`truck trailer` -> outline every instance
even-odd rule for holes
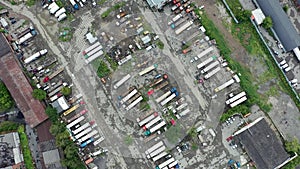
[[[157,103],[160,103],[162,101],[171,94],[177,91],[177,90],[174,86],[172,89],[164,94],[158,98],[156,100]]]
[[[166,148],[164,145],[160,147],[149,154],[147,156],[148,160],[149,159],[159,154],[165,150]]]
[[[29,64],[31,62],[44,55],[47,53],[47,49],[44,49],[40,51],[25,59],[24,62],[25,64]]]
[[[204,51],[197,55],[198,59],[199,59],[213,51],[214,48],[212,46],[208,48],[204,50]]]
[[[97,52],[103,49],[104,48],[100,45],[90,51],[84,55],[85,59],[86,59],[90,57]]]
[[[118,60],[118,65],[120,65],[120,66],[127,62],[131,59],[133,58],[131,57],[133,56],[129,55],[127,56],[119,61]]]
[[[165,121],[161,121],[161,122],[148,130],[143,133],[145,134],[143,135],[148,136],[155,132],[167,124],[166,123]]]
[[[74,136],[75,140],[76,140],[87,134],[93,130],[91,129],[93,128],[89,127],[87,128],[76,135]]]
[[[220,67],[216,67],[216,68],[212,70],[212,71],[207,73],[204,77],[204,79],[208,79],[217,73],[217,72],[221,70],[221,68]]]
[[[158,67],[158,65],[156,64],[153,65],[147,68],[140,72],[139,73],[140,76],[142,76],[150,72]]]
[[[89,52],[96,48],[96,47],[100,46],[100,42],[96,42],[96,43],[92,45],[86,49],[82,52],[83,54],[84,55],[85,55]]]
[[[122,104],[124,104],[126,102],[137,93],[138,93],[137,89],[135,89],[132,91],[124,97],[122,99],[120,102]]]
[[[176,30],[175,31],[176,36],[177,35],[184,31],[185,30],[193,24],[193,21],[189,21],[186,23]]]
[[[145,131],[154,125],[162,119],[160,118],[162,117],[158,116],[143,126],[143,130],[145,130]]]
[[[80,145],[81,148],[87,147],[86,146],[94,141],[94,138],[91,138],[81,144]]]
[[[105,53],[101,50],[99,51],[85,60],[86,63],[88,64],[99,57]]]
[[[114,89],[116,89],[120,87],[122,85],[128,80],[132,77],[130,76],[132,75],[128,74],[125,76],[119,81],[114,85]]]
[[[74,1],[76,0],[70,0],[71,5],[72,5],[75,10],[78,10],[79,8],[78,4]]]
[[[177,91],[171,95],[161,102],[161,106],[163,106],[179,95],[179,94]]]
[[[214,60],[218,58],[215,56],[211,56],[213,57],[210,57],[198,65],[197,66],[198,69],[200,69],[208,64]]]
[[[61,21],[65,19],[66,17],[67,19],[67,17],[66,13],[62,13],[60,16],[59,14],[58,21]]]
[[[66,127],[69,129],[71,128],[85,119],[85,118],[86,117],[82,116],[78,118],[67,125]]]
[[[214,89],[215,92],[218,92],[224,89],[229,86],[235,82],[234,79],[230,79],[230,80],[226,82],[220,86]]]
[[[225,101],[227,102],[224,103],[229,104],[230,104],[234,102],[240,98],[246,95],[247,94],[243,91],[244,92],[241,92],[231,98]]]
[[[126,108],[127,111],[134,107],[135,106],[144,99],[143,98],[141,95],[139,98],[138,98],[127,107]]]
[[[179,14],[174,17],[173,16],[172,20],[167,24],[170,25],[175,22],[179,20],[181,17],[182,19],[182,14]]]
[[[142,120],[141,121],[138,117],[137,121],[140,127],[141,125],[141,127],[153,119],[158,116],[158,113],[156,112],[147,117]]]
[[[216,66],[220,64],[218,63],[220,62],[216,61],[210,64],[202,70],[201,71],[202,75],[203,74],[209,71]]]
[[[238,105],[247,100],[247,97],[245,96],[241,98],[230,104],[231,109],[232,108]]]
[[[147,150],[145,152],[146,155],[148,155],[152,152],[159,148],[160,147],[164,145],[163,141],[161,141],[157,143],[151,147]]]
[[[64,7],[60,9],[55,13],[54,17],[55,15],[56,19],[58,17],[62,14],[66,12],[66,9]]]
[[[152,158],[153,162],[155,162],[160,159],[166,156],[167,155],[169,154],[166,152],[162,152],[156,156]]]

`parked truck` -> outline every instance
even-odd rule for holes
[[[165,161],[157,166],[156,165],[156,169],[166,169],[164,168],[176,160],[172,157],[172,158],[169,159]]]
[[[152,152],[159,148],[160,147],[164,145],[163,141],[161,141],[155,144],[147,150],[145,152],[146,155],[148,155]]]
[[[30,32],[26,34],[20,38],[18,39],[20,40],[16,41],[16,44],[20,45],[24,43],[24,42],[28,40],[34,36],[32,33],[33,32]]]
[[[99,57],[105,53],[101,50],[99,51],[85,60],[86,63],[88,64]]]
[[[70,0],[71,5],[72,5],[75,10],[78,10],[79,8],[78,4],[74,1],[76,0]]]
[[[181,116],[181,117],[186,115],[186,114],[190,112],[190,111],[191,110],[187,109],[178,114]]]
[[[85,59],[89,58],[90,57],[99,51],[103,49],[104,48],[100,45],[90,51],[84,55]]]
[[[25,59],[24,62],[25,64],[29,64],[31,62],[44,55],[47,53],[47,49],[44,49],[40,51]]]
[[[132,77],[130,76],[132,75],[128,74],[125,76],[119,81],[114,85],[114,89],[116,89],[120,87],[122,85],[128,80]]]
[[[137,93],[138,93],[137,89],[132,90],[129,94],[128,93],[125,97],[124,96],[120,102],[122,104],[124,104],[126,102]]]
[[[152,114],[141,120],[140,118],[137,118],[137,121],[140,127],[141,127],[153,119],[158,116],[158,113],[156,112]]]
[[[214,89],[215,92],[218,92],[224,89],[229,86],[235,82],[234,79],[230,79],[230,80],[226,82],[220,86]]]
[[[184,31],[185,30],[193,24],[193,21],[189,21],[186,23],[176,30],[175,31],[176,36],[177,35]]]
[[[247,94],[243,91],[244,92],[241,92],[227,100],[226,101],[225,103],[228,104],[230,104],[234,102],[240,98],[246,95]]]
[[[154,93],[155,92],[163,88],[169,84],[169,83],[170,82],[166,81],[162,83],[154,89]]]
[[[96,47],[100,46],[100,42],[96,42],[96,43],[92,45],[86,49],[82,52],[83,54],[84,55],[85,55],[89,52],[96,48]]]
[[[217,58],[216,56],[211,56],[213,57],[210,57],[198,65],[197,66],[198,69],[200,69],[208,64],[214,60],[218,59]]]
[[[179,21],[171,23],[171,25],[170,25],[172,29],[174,29],[186,21],[184,20],[179,20]]]
[[[140,76],[142,76],[150,72],[158,67],[158,65],[156,64],[153,65],[147,68],[140,72],[139,73]]]
[[[131,59],[133,58],[131,57],[133,56],[129,55],[127,56],[119,61],[118,60],[118,65],[120,65],[120,66],[127,62]]]
[[[50,10],[49,9],[50,14],[54,14],[58,11],[60,7],[54,2],[51,4],[54,4]]]
[[[96,130],[92,130],[91,132],[81,138],[77,140],[80,144],[81,143],[91,138],[97,134],[98,134],[98,131]]]
[[[143,98],[141,95],[139,98],[138,98],[125,108],[127,111],[134,107],[135,106],[144,99]]]
[[[208,79],[217,73],[217,72],[221,70],[221,68],[220,67],[216,67],[216,68],[212,70],[212,71],[207,73],[204,77],[204,79]]]
[[[182,18],[182,14],[179,14],[174,17],[172,19],[168,24],[168,25],[172,25],[171,24],[176,22],[177,21],[181,18]]]
[[[71,128],[85,119],[85,118],[86,117],[82,116],[78,118],[67,125],[66,127],[69,129]]]
[[[85,109],[81,111],[69,119],[68,118],[67,123],[69,123],[74,120],[81,116],[82,116],[87,113],[87,109],[86,111]],[[79,106],[79,105],[78,104],[78,106]]]
[[[67,19],[67,17],[66,13],[62,13],[60,16],[59,14],[58,21],[61,21],[65,19],[66,17]]]
[[[213,68],[217,66],[218,64],[219,66],[219,62],[217,61],[214,62],[210,64],[202,70],[201,71],[202,75],[203,74],[209,71]]]
[[[144,131],[145,129],[145,131],[154,125],[162,119],[160,118],[162,117],[158,116],[146,124],[142,127]]]
[[[87,147],[86,146],[94,141],[94,138],[91,138],[81,144],[80,145],[81,148]]]
[[[91,129],[93,128],[89,127],[87,128],[76,135],[74,137],[75,140],[77,140],[87,134],[93,130]]]
[[[161,153],[166,149],[166,145],[165,147],[164,145],[160,147],[149,154],[147,156],[148,159],[152,158]]]
[[[133,96],[133,97],[128,100],[126,104],[128,105],[132,103],[134,101],[142,95],[139,93],[137,93],[137,94]]]
[[[160,103],[162,101],[171,94],[176,92],[177,90],[174,86],[172,89],[164,94],[158,98],[156,100],[157,103]]]
[[[164,151],[165,152],[162,152],[156,156],[152,158],[153,162],[155,162],[164,157],[167,155],[168,155],[168,153]]]
[[[179,95],[179,94],[176,90],[174,93],[161,102],[161,106],[164,106],[165,105],[173,99]]]
[[[148,136],[155,132],[167,124],[166,123],[165,121],[161,121],[161,122],[154,126],[148,130],[143,133],[145,134],[143,135]]]
[[[64,7],[60,9],[55,13],[54,17],[55,16],[57,18],[62,14],[66,12],[66,10]]]

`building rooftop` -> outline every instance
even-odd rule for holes
[[[44,152],[43,153],[43,157],[46,168],[50,168],[57,169],[62,168],[62,167],[60,163],[60,156],[58,150],[59,149],[55,149],[53,150],[48,151]]]
[[[281,164],[286,161],[289,157],[283,146],[279,140],[276,136],[274,131],[270,127],[264,118],[259,118],[253,122],[238,131],[234,135],[234,139],[236,143],[240,143],[246,151],[250,157],[255,163],[257,169],[273,169]]]
[[[23,162],[23,155],[21,154],[20,147],[20,143],[19,136],[17,132],[11,132],[13,133],[3,134],[5,135],[0,135],[0,168],[13,168],[15,165],[20,164]]]
[[[290,51],[295,48],[299,46],[300,46],[300,37],[295,28],[292,24],[286,13],[284,11],[278,0],[256,0],[259,6],[262,10],[265,15],[266,16],[270,16],[272,19],[273,23],[273,27],[279,39],[284,47],[286,51]]]
[[[0,34],[0,68],[1,66],[0,73],[0,79],[4,82],[15,101],[18,107],[23,114],[27,123],[32,127],[35,127],[47,119],[49,117],[45,113],[45,109],[41,102],[37,100],[32,97],[32,92],[33,90],[29,82],[26,77],[23,73],[21,68],[17,61],[15,60],[14,55],[11,48],[8,43],[3,34]],[[2,49],[5,51],[3,53]]]
[[[53,135],[51,134],[49,130],[51,126],[51,122],[49,119],[47,120],[41,124],[36,127],[38,138],[40,142],[48,141],[54,139],[55,139]]]
[[[169,1],[167,0],[146,0],[150,7],[152,8],[161,9],[166,3],[167,2]]]
[[[57,112],[58,114],[68,109],[70,106],[64,96],[62,96],[50,104],[52,105],[52,106],[57,109]]]

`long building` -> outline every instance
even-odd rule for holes
[[[14,56],[13,51],[5,37],[1,32],[0,37],[0,79],[4,82],[7,87],[17,106],[25,117],[25,120],[32,128],[37,126],[47,119],[49,118],[45,113],[45,107],[41,102],[37,100],[32,97],[33,88],[31,87],[30,83],[24,74],[19,64]]]

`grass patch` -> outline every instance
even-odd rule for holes
[[[64,6],[64,2],[63,4],[62,0],[57,0],[55,1],[57,5],[61,8]]]
[[[10,0],[11,5],[17,5],[17,2],[13,0]]]
[[[109,63],[111,68],[115,71],[118,67],[118,63],[114,60],[107,54],[105,54],[105,57],[106,59]]]
[[[4,6],[0,5],[0,10],[5,9]]]
[[[98,3],[98,5],[102,5],[108,0],[99,0]]]
[[[222,122],[225,122],[228,118],[236,114],[240,114],[245,115],[249,113],[250,112],[250,108],[246,105],[243,104],[239,105],[235,107],[230,109],[225,113],[222,114],[220,118],[221,123]]]
[[[165,133],[165,135],[168,141],[175,144],[176,143],[179,141],[181,130],[179,125],[177,125],[170,127]]]
[[[97,74],[99,78],[103,78],[108,76],[111,72],[108,66],[104,61],[100,60],[99,63],[97,70]]]
[[[164,43],[162,41],[158,40],[156,43],[157,47],[162,50],[164,49]]]
[[[35,5],[36,0],[27,0],[26,3],[27,6],[31,7],[31,6]]]
[[[127,135],[124,139],[126,145],[131,145],[133,142],[133,137],[132,139],[131,135]]]
[[[108,15],[109,17],[109,15],[111,12],[116,10],[122,7],[126,4],[125,2],[121,2],[116,4],[115,5],[108,9],[104,12],[101,14],[102,19],[103,18],[106,18]]]
[[[291,96],[291,97],[299,109],[300,109],[300,105],[299,101],[286,80],[282,72],[278,67],[272,57],[267,48],[262,41],[256,31],[249,18],[251,14],[247,12],[244,11],[242,7],[239,1],[240,0],[231,0],[227,2],[229,6],[233,11],[234,14],[240,17],[241,20],[244,20],[239,24],[233,24],[232,27],[232,31],[235,36],[239,39],[242,45],[246,48],[249,53],[254,54],[262,58],[263,58],[264,61],[268,68],[269,74],[279,78],[280,79],[280,83],[279,84],[281,89]],[[264,103],[261,103],[261,106],[267,108],[265,109],[270,109],[271,107]],[[264,98],[265,101],[268,98]]]
[[[204,12],[200,13],[199,9],[194,11],[201,17],[201,21],[206,30],[206,34],[211,38],[216,40],[218,49],[220,50],[220,54],[227,60],[231,69],[241,74],[240,78],[241,80],[240,85],[243,90],[247,93],[248,97],[247,104],[250,108],[251,105],[257,104],[263,111],[268,112],[270,111],[271,107],[271,105],[267,103],[267,98],[264,97],[259,94],[258,94],[257,90],[258,88],[253,83],[254,79],[249,69],[243,66],[237,61],[233,60],[230,55],[231,55],[231,51],[229,47],[228,48],[227,43],[224,38],[223,35],[217,28],[214,24],[207,16]]]
[[[20,141],[22,149],[22,151],[24,159],[25,167],[29,169],[33,169],[34,167],[32,158],[31,153],[29,146],[28,139],[26,135],[25,130],[23,125],[21,125],[20,127],[19,125],[18,132],[20,137]]]
[[[0,133],[5,133],[14,131],[18,131],[17,130],[19,126],[19,124],[14,122],[8,121],[4,121],[0,123]]]

